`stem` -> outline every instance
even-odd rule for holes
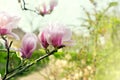
[[[39,13],[35,10],[30,9],[26,7],[26,3],[25,0],[22,0],[23,4],[23,6],[21,5],[22,10],[26,10],[27,12],[27,10],[35,13],[39,15]]]
[[[9,66],[9,62],[10,52],[10,48],[12,44],[12,42],[11,40],[10,45],[8,45],[8,41],[7,40],[3,35],[2,38],[5,42],[5,46],[7,51],[7,58],[5,71],[5,76],[4,74],[3,80],[6,80],[6,78],[9,72],[9,68],[8,70]]]
[[[24,6],[26,6],[25,0],[23,0],[23,9],[26,10],[28,9]]]
[[[27,69],[41,60],[55,53],[55,51],[56,53],[58,49],[65,47],[66,46],[61,46],[56,49],[52,51],[51,52],[44,55],[35,60],[36,61],[29,64],[17,72],[14,73],[6,78],[6,80],[8,80],[13,77],[17,74],[22,72]]]

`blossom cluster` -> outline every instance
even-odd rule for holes
[[[47,49],[49,45],[51,45],[55,48],[59,47],[64,45],[65,47],[70,41],[71,43],[71,37],[72,33],[70,29],[68,29],[65,25],[57,23],[53,23],[48,25],[38,34],[38,36],[33,33],[27,33],[23,36],[21,44],[21,47],[18,49],[21,54],[21,57],[24,58],[29,58],[31,57],[34,50],[36,49],[37,43],[40,43],[44,49]],[[16,15],[12,15],[7,13],[8,12],[0,12],[0,34],[2,37],[7,35],[11,35],[18,39],[19,37],[18,38],[17,34],[16,34],[11,31],[15,28],[17,28],[17,24],[20,20],[20,17]]]

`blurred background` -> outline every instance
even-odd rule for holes
[[[33,32],[37,34],[39,33],[37,32],[41,30],[47,25],[45,24],[57,22],[65,24],[72,30],[73,34],[72,38],[75,42],[76,44],[75,45],[70,47],[66,47],[63,49],[61,49],[56,53],[48,58],[43,60],[31,68],[27,70],[23,74],[19,74],[17,77],[13,78],[13,80],[30,80],[28,79],[35,80],[120,80],[120,34],[119,36],[120,30],[120,1],[118,0],[58,0],[58,4],[50,15],[41,16],[31,11],[26,11],[21,9],[21,5],[23,5],[23,3],[18,3],[18,0],[0,0],[0,11],[6,11],[21,15],[21,20],[18,26],[19,28],[13,31],[15,32],[22,38],[23,34],[27,32]],[[26,2],[26,7],[35,10],[35,9],[41,2],[41,0],[25,0]],[[0,52],[0,73],[3,74],[4,72],[4,67],[6,59],[4,52]],[[32,58],[29,60],[31,61],[36,58],[39,54],[41,56],[46,53],[41,49],[39,44],[38,50],[35,51]],[[11,68],[13,68],[16,66],[13,64],[19,64],[20,60],[15,56],[17,55],[13,54],[11,59],[14,63],[11,62]],[[14,40],[13,47],[14,47],[18,48],[20,44],[18,43],[19,41]],[[2,44],[0,44],[0,48],[2,49],[3,48]],[[45,0],[47,4],[47,2],[49,0]]]

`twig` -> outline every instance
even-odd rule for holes
[[[7,59],[6,63],[5,74],[3,78],[3,80],[6,80],[6,78],[9,72],[8,67],[9,69],[9,62],[10,52],[10,48],[13,42],[12,40],[10,43],[10,45],[8,45],[8,43],[7,39],[3,36],[1,36],[2,38],[5,42],[5,46],[7,50]]]
[[[25,0],[23,0],[23,9],[26,10],[28,9],[24,6],[26,6]]]
[[[22,0],[23,4],[23,6],[21,5],[22,10],[30,11],[35,13],[39,15],[39,13],[35,10],[30,9],[26,7],[26,3],[25,0]]]

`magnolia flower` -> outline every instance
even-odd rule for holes
[[[14,32],[13,34],[12,29],[17,28],[17,24],[20,19],[21,18],[15,15],[12,15],[5,12],[0,12],[0,35],[5,35],[9,34],[13,36],[18,39],[18,37]]]
[[[71,37],[72,33],[70,29],[66,28],[66,26],[61,24],[49,24],[51,25],[47,25],[49,26],[47,27],[38,35],[39,41],[40,41],[42,46],[45,48],[47,48],[49,44],[50,45],[51,45],[55,47],[59,47],[60,46],[69,44],[70,41],[71,43]]]
[[[37,7],[36,6],[36,10],[40,13],[39,14],[43,16],[47,14],[50,14],[54,9],[54,8],[57,4],[57,0],[50,0],[49,3],[49,5],[46,4],[45,1]],[[48,3],[48,0],[47,1]]]
[[[35,34],[31,33],[28,33],[23,37],[22,42],[22,46],[20,50],[21,54],[22,57],[25,58],[30,58],[32,54],[36,47],[37,43],[37,38]]]

